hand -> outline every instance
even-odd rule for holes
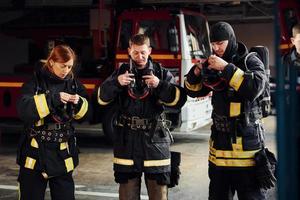
[[[194,74],[197,76],[199,76],[201,74],[202,66],[203,68],[202,63],[197,63],[193,66],[195,66],[194,70]]]
[[[120,85],[123,86],[129,85],[131,82],[132,81],[134,81],[134,74],[130,73],[129,74],[127,70],[125,73],[118,76],[117,78]]]
[[[70,102],[74,104],[78,104],[80,98],[78,94],[73,94],[75,95],[70,95],[69,101],[67,102]]]
[[[219,57],[215,55],[211,55],[208,60],[208,65],[209,63],[208,67],[209,69],[213,69],[219,71],[223,71],[224,69],[228,64],[226,61]]]
[[[68,102],[75,103],[73,104],[78,104],[79,99],[79,95],[78,94],[74,94],[74,95],[64,92],[61,92],[59,93],[61,102],[65,104]]]
[[[159,84],[159,80],[158,77],[155,76],[152,71],[151,71],[150,75],[145,75],[141,77],[145,80],[146,85],[147,83],[148,88],[157,88],[158,84]]]

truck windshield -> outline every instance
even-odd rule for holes
[[[205,18],[201,17],[202,16],[190,15],[185,15],[186,36],[189,43],[189,48],[191,57],[194,59],[206,58],[210,55],[211,51],[210,50],[210,46],[208,36],[208,32]]]

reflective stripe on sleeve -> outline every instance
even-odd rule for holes
[[[80,109],[78,113],[75,114],[74,119],[81,119],[86,113],[88,109],[88,103],[86,99],[80,96],[80,98],[81,98],[83,102]]]
[[[112,100],[111,101],[107,101],[107,102],[102,100],[100,97],[100,87],[98,87],[97,96],[97,101],[99,104],[104,106],[110,103]]]
[[[196,92],[201,90],[202,86],[202,84],[201,83],[197,84],[191,84],[186,80],[184,80],[184,83],[185,85],[188,90]]]
[[[244,73],[241,69],[237,68],[237,69],[233,75],[229,83],[229,85],[235,89],[237,92],[240,87],[244,79]]]
[[[40,118],[44,118],[46,116],[50,113],[49,108],[47,104],[46,98],[45,94],[40,94],[38,95],[34,95],[34,99],[38,113]]]
[[[173,101],[169,103],[159,100],[159,103],[163,104],[167,106],[175,106],[178,102],[180,98],[180,90],[176,87],[175,86],[176,92],[175,93],[175,97],[174,101]]]

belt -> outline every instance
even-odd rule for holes
[[[69,123],[48,123],[43,126],[39,127],[38,126],[38,130],[65,130],[71,128],[71,124]]]
[[[37,130],[31,129],[31,131],[29,135],[30,138],[34,137],[39,139],[44,142],[59,142],[57,143],[67,142],[71,135],[71,131],[67,130],[68,131],[54,130]]]
[[[124,115],[120,115],[118,119],[116,120],[116,124],[114,125],[122,127],[127,127],[131,129],[132,130],[148,130],[152,127],[154,119],[144,118],[140,118],[136,116],[131,116],[131,117]]]

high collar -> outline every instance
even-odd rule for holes
[[[68,81],[73,77],[70,74],[68,75],[63,79],[62,79],[54,74],[55,73],[50,72],[47,68],[43,67],[41,69],[40,67],[40,71],[39,69],[41,75],[46,78],[51,82],[56,83],[63,83]]]

